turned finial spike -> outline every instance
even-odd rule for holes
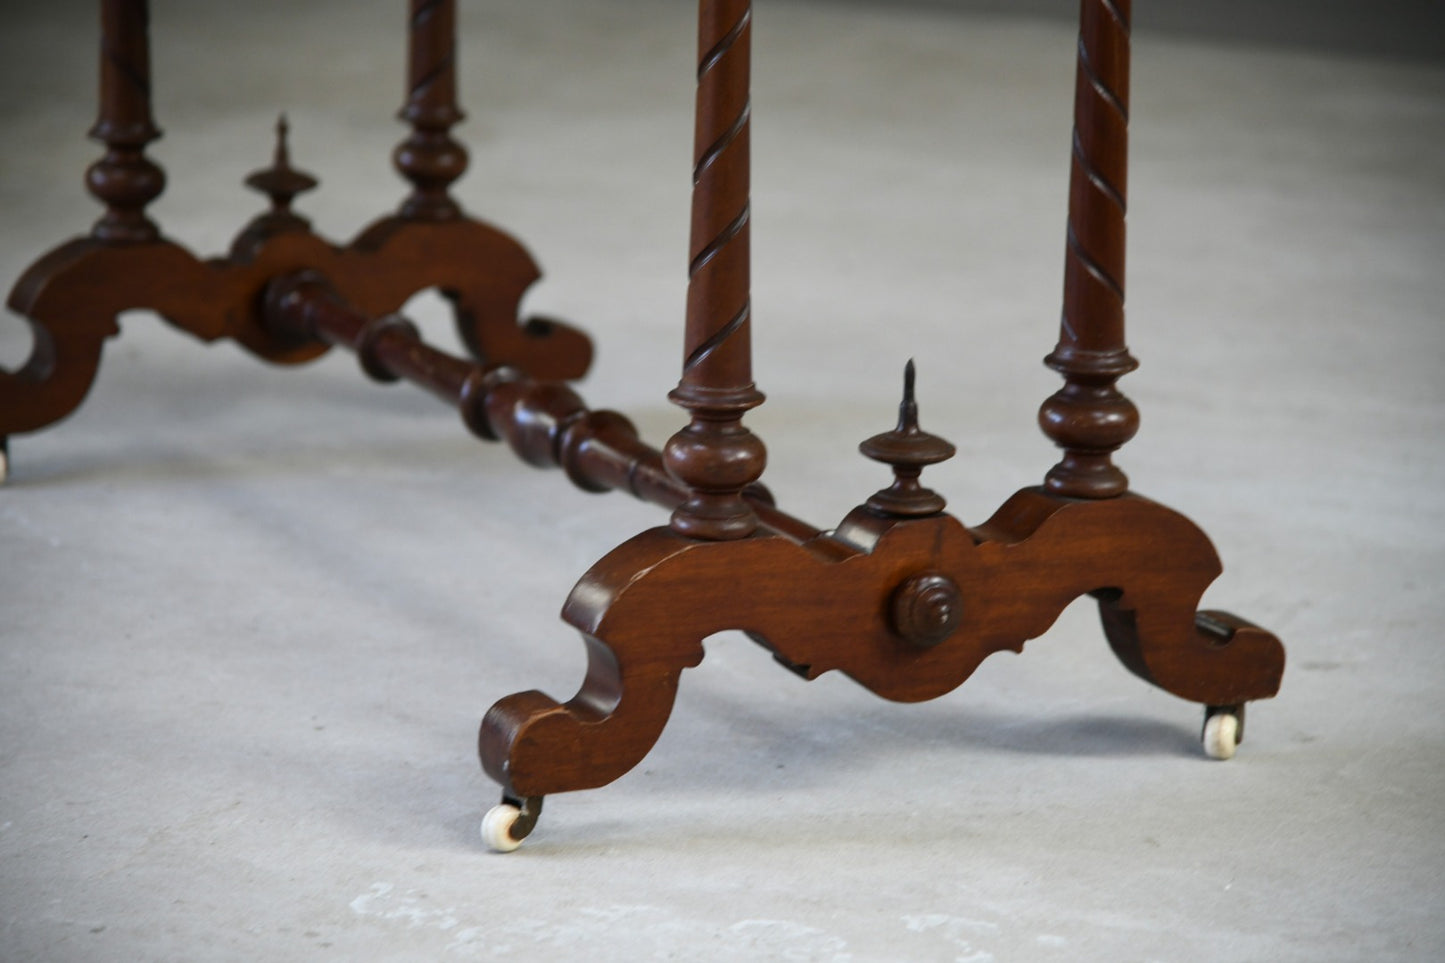
[[[904,377],[904,390],[903,399],[900,405],[898,431],[910,433],[916,433],[918,429],[918,411],[915,396],[915,387],[916,371],[914,359],[909,359],[905,366]]]
[[[276,143],[274,155],[274,166],[278,168],[289,168],[289,153],[288,142],[289,126],[286,114],[283,110],[279,113],[275,129],[276,135]]]

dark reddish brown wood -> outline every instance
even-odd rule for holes
[[[31,357],[19,372],[0,372],[0,436],[38,430],[70,414],[83,400],[97,372],[104,340],[118,332],[114,317],[129,309],[149,308],[175,326],[206,342],[230,337],[269,362],[292,364],[313,360],[327,349],[325,342],[279,339],[260,322],[260,295],[270,280],[301,269],[316,269],[370,316],[396,312],[415,292],[436,287],[450,299],[486,358],[550,380],[568,380],[584,374],[592,354],[590,341],[577,330],[556,322],[515,323],[521,298],[538,275],[535,265],[514,240],[479,222],[459,219],[441,223],[398,224],[396,229],[339,249],[309,231],[297,229],[274,234],[253,244],[238,243],[234,259],[206,262],[167,240],[144,245],[114,245],[83,238],[62,246],[33,264],[12,289],[8,305],[30,322],[37,341]]]
[[[410,380],[460,410],[465,425],[477,436],[490,441],[505,439],[523,460],[537,467],[561,467],[581,489],[598,492],[620,489],[671,508],[683,501],[687,493],[664,470],[660,453],[641,442],[631,421],[613,411],[590,411],[578,395],[563,383],[538,381],[511,367],[487,367],[449,354],[425,343],[415,325],[398,313],[370,317],[345,302],[325,277],[307,270],[272,281],[262,302],[265,325],[280,337],[300,341],[316,339],[354,351],[364,372],[377,381]]]
[[[765,400],[752,381],[750,337],[750,201],[749,197],[751,4],[746,0],[718,0],[700,3],[691,236],[683,373],[670,398],[691,413],[690,423],[670,439],[665,448],[666,467],[690,490],[689,498],[672,515],[672,526],[680,534],[709,539],[743,538],[757,528],[756,514],[740,492],[761,476],[767,459],[764,445],[741,422],[743,414]]]
[[[517,303],[512,303],[506,322],[501,322],[495,297],[497,285],[515,287],[518,295],[540,276],[529,252],[510,235],[466,215],[447,190],[467,167],[467,150],[451,136],[450,129],[465,117],[456,102],[455,0],[409,0],[407,98],[399,116],[411,125],[411,132],[396,148],[393,159],[397,169],[414,187],[397,214],[381,218],[365,228],[352,243],[352,249],[364,251],[395,250],[397,235],[418,236],[424,245],[423,259],[445,259],[449,268],[446,279],[433,285],[452,305],[458,334],[473,356],[491,363],[513,365],[546,380],[579,379],[590,366],[594,348],[584,333],[554,318],[532,317],[517,325]],[[331,282],[342,287],[348,301],[375,315],[392,310],[367,303],[330,270],[318,265]],[[414,265],[432,271],[438,264]]]
[[[1115,388],[1116,379],[1138,367],[1124,343],[1125,220],[1127,188],[1127,139],[1130,43],[1130,0],[1082,0],[1078,48],[1063,310],[1059,343],[1045,362],[1064,376],[1065,386],[1041,405],[1039,420],[1044,432],[1065,451],[1062,460],[1048,473],[1044,486],[1058,494],[1084,498],[1112,497],[1127,491],[1127,476],[1111,462],[1112,453],[1136,434],[1140,417],[1134,405]]]
[[[162,193],[165,183],[164,171],[144,154],[145,145],[162,136],[152,117],[148,30],[148,5],[146,0],[102,0],[102,23],[98,118],[89,135],[107,145],[106,153],[87,170],[86,183],[91,193],[108,208],[92,230],[92,237],[110,243],[152,241],[160,235],[157,226],[144,214],[144,207]]]
[[[143,155],[144,145],[159,136],[151,116],[145,0],[104,0],[99,119],[91,133],[107,143],[107,152],[87,176],[90,189],[108,208],[90,236],[65,243],[35,261],[16,282],[6,303],[31,326],[35,347],[20,371],[0,371],[0,439],[46,427],[69,415],[83,402],[98,369],[105,339],[117,334],[116,315],[131,309],[151,309],[173,325],[206,342],[229,337],[270,362],[294,364],[316,359],[329,345],[316,339],[279,338],[262,324],[259,309],[263,290],[270,280],[305,268],[319,271],[357,307],[372,317],[393,312],[415,293],[434,287],[453,305],[459,332],[472,353],[490,363],[512,366],[544,380],[571,380],[586,373],[594,351],[583,332],[551,318],[517,319],[523,294],[541,275],[533,258],[516,239],[488,224],[459,214],[444,216],[447,183],[465,167],[454,160],[443,120],[461,118],[454,105],[452,71],[453,4],[413,4],[412,93],[404,114],[414,120],[416,143],[443,147],[429,155],[418,147],[417,165],[401,165],[413,178],[420,200],[409,215],[381,218],[342,248],[313,233],[306,219],[291,209],[292,199],[316,181],[292,167],[282,127],[271,166],[248,177],[248,183],[270,196],[272,206],[239,232],[226,259],[204,261],[160,234],[142,210],[165,184],[159,168]]]
[[[988,523],[971,531],[948,515],[893,520],[860,508],[834,534],[800,545],[765,535],[728,543],[689,540],[664,527],[639,535],[599,562],[573,590],[562,616],[585,636],[589,666],[581,691],[564,705],[533,691],[497,702],[484,719],[479,742],[484,768],[516,798],[601,786],[625,774],[647,754],[668,720],[681,671],[702,661],[704,637],[740,627],[809,679],[836,668],[886,699],[909,702],[933,699],[959,686],[992,652],[1021,651],[1025,641],[1041,635],[1074,598],[1096,593],[1114,625],[1109,638],[1132,671],[1177,696],[1204,704],[1234,705],[1275,695],[1283,671],[1283,649],[1269,633],[1229,616],[1225,638],[1198,626],[1195,606],[1221,567],[1207,539],[1182,516],[1136,495],[1084,503],[1030,488],[1015,495]],[[947,582],[959,589],[942,615],[911,622],[894,603],[898,593],[917,591],[919,575],[931,577],[925,593]]]
[[[597,563],[572,591],[562,615],[583,635],[589,664],[580,690],[565,704],[535,690],[506,697],[489,709],[479,732],[482,766],[523,809],[510,834],[514,842],[531,831],[541,801],[547,794],[603,786],[631,770],[648,754],[668,721],[682,671],[701,662],[705,637],[740,628],[805,679],[837,668],[884,698],[908,702],[936,698],[961,684],[992,652],[1015,650],[1047,630],[1070,601],[1087,594],[1098,600],[1108,641],[1126,668],[1172,694],[1242,717],[1244,703],[1275,695],[1283,673],[1284,649],[1269,632],[1226,613],[1196,611],[1204,590],[1221,571],[1209,540],[1187,518],[1128,491],[1109,455],[1135,431],[1138,416],[1112,383],[1135,364],[1123,344],[1123,237],[1128,5],[1084,0],[1063,334],[1049,362],[1065,374],[1066,388],[1044,405],[1040,420],[1066,453],[1043,487],[1020,490],[986,524],[970,529],[942,511],[945,501],[918,481],[922,468],[951,456],[952,445],[919,429],[910,362],[897,427],[863,442],[863,454],[894,467],[894,481],[828,532],[791,540],[750,524],[730,505],[740,484],[730,458],[761,471],[763,456],[737,440],[742,412],[755,403],[747,353],[745,155],[713,186],[706,176],[747,129],[746,71],[717,69],[748,35],[747,4],[701,0],[703,62],[698,107],[699,176],[693,213],[694,270],[687,325],[688,365],[674,397],[694,419],[667,447],[667,467],[695,493],[674,513],[672,525],[640,534]],[[689,458],[674,457],[682,438]]]
[[[345,301],[327,279],[311,270],[273,280],[262,299],[263,324],[278,340],[302,343],[320,341],[354,351],[365,374],[377,381],[409,380],[459,409],[463,422],[474,435],[489,441],[504,440],[523,461],[538,468],[560,467],[576,486],[588,492],[623,491],[672,510],[685,501],[689,491],[664,469],[662,453],[642,441],[630,420],[615,411],[594,411],[566,384],[537,380],[512,367],[490,367],[452,355],[425,343],[416,325],[400,315],[367,316]],[[795,542],[815,538],[819,531],[773,507],[767,491],[755,485],[745,493],[765,529]]]
[[[161,236],[143,212],[164,181],[142,150],[158,134],[150,117],[144,3],[106,0],[100,136],[108,150],[88,181],[108,209],[93,233],[42,256],[19,280],[9,301],[36,329],[36,350],[20,373],[0,373],[0,454],[7,434],[42,427],[72,411],[87,391],[118,312],[147,307],[199,339],[233,338],[261,357],[286,364],[306,361],[337,345],[355,352],[365,373],[377,381],[411,380],[456,408],[473,434],[506,443],[532,466],[559,467],[584,491],[622,490],[672,510],[671,524],[638,534],[604,558],[574,588],[562,616],[583,634],[589,664],[579,692],[564,704],[536,691],[504,697],[485,715],[479,736],[481,763],[522,811],[509,831],[515,841],[532,830],[546,794],[603,786],[632,769],[654,745],[670,715],[681,672],[701,660],[706,636],[740,628],[804,679],[839,670],[884,698],[912,703],[952,691],[995,651],[1020,651],[1080,595],[1097,599],[1110,646],[1129,671],[1177,696],[1242,717],[1244,703],[1276,694],[1285,651],[1269,632],[1226,613],[1196,609],[1221,566],[1207,538],[1182,515],[1132,493],[1111,455],[1137,428],[1137,413],[1114,382],[1136,365],[1122,339],[1129,6],[1126,0],[1082,0],[1062,336],[1048,363],[1064,374],[1065,386],[1040,409],[1041,424],[1065,452],[1042,486],[1015,493],[989,521],[972,529],[944,512],[945,499],[921,484],[922,469],[952,456],[954,446],[920,428],[910,361],[897,425],[863,442],[862,453],[893,468],[893,480],[826,533],[778,509],[759,483],[767,452],[741,421],[763,398],[753,383],[750,357],[748,85],[752,16],[747,0],[701,0],[692,234],[682,377],[670,397],[688,411],[689,423],[658,452],[617,412],[591,410],[563,380],[585,371],[592,349],[584,335],[552,322],[516,323],[518,303],[539,272],[529,254],[511,237],[462,213],[447,189],[465,167],[465,152],[455,143],[454,2],[412,0],[409,98],[402,116],[413,125],[395,160],[414,188],[398,214],[376,221],[347,247],[329,245],[290,205],[315,180],[291,166],[283,121],[271,166],[247,178],[272,204],[239,234],[227,259],[203,261]],[[412,293],[431,286],[452,300],[474,361],[436,350],[398,310]]]
[[[462,211],[448,192],[449,185],[464,173],[468,160],[465,148],[450,136],[450,128],[465,118],[456,103],[455,0],[410,0],[408,31],[408,95],[399,116],[413,126],[411,134],[397,148],[393,157],[398,171],[412,183],[415,189],[400,209],[404,217],[421,220],[439,220],[458,217]]]

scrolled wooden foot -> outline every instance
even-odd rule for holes
[[[564,705],[537,691],[520,693],[501,700],[485,715],[479,735],[479,751],[484,769],[513,798],[601,787],[626,774],[646,756],[661,734],[670,715],[681,671],[702,661],[700,639],[685,640],[685,633],[654,632],[645,642],[643,635],[616,637],[610,644],[586,635],[588,666],[585,682],[578,693]],[[646,641],[662,643],[660,651],[647,651]]]
[[[116,318],[128,310],[150,309],[174,326],[207,343],[229,335],[270,360],[281,362],[309,361],[322,346],[276,345],[248,321],[256,299],[274,263],[286,267],[327,247],[307,233],[278,238],[268,249],[265,260],[239,266],[204,261],[169,240],[113,244],[86,237],[70,241],[42,256],[23,273],[8,296],[8,307],[27,321],[34,333],[34,347],[28,361],[16,372],[0,371],[0,436],[39,430],[70,415],[83,402],[98,372],[104,341],[120,333]]]
[[[1181,590],[1178,595],[1117,595],[1101,592],[1099,604],[1102,624],[1112,649],[1127,668],[1143,679],[1182,698],[1210,706],[1240,706],[1248,702],[1273,697],[1278,691],[1285,665],[1285,650],[1276,635],[1231,614],[1214,610],[1196,612],[1189,598],[1193,591]],[[1199,595],[1213,577],[1197,585]]]
[[[490,365],[505,365],[516,368],[544,381],[574,381],[582,378],[590,368],[595,351],[592,339],[580,328],[552,316],[536,315],[518,318],[514,309],[510,315],[491,307],[492,297],[476,291],[476,271],[471,271],[463,286],[441,288],[440,293],[451,304],[457,335],[473,357]]]
[[[80,405],[95,381],[105,340],[119,333],[115,308],[88,309],[75,295],[77,284],[102,280],[105,270],[94,271],[113,249],[89,238],[70,242],[42,257],[23,274],[9,295],[8,306],[28,323],[34,340],[31,354],[17,371],[0,371],[0,436],[37,430],[64,419]]]

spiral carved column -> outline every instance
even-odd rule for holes
[[[465,148],[450,136],[450,129],[466,116],[456,105],[455,36],[456,0],[411,0],[409,24],[408,97],[398,116],[412,125],[412,132],[393,152],[397,170],[412,183],[414,190],[402,205],[402,216],[420,220],[441,220],[460,216],[460,208],[447,189],[466,169],[468,158]]]
[[[681,381],[668,397],[689,411],[692,421],[666,443],[665,458],[669,472],[688,487],[691,497],[672,514],[673,530],[698,539],[745,538],[758,527],[757,515],[739,493],[761,476],[767,459],[763,443],[740,423],[745,412],[765,400],[752,381],[750,339],[749,167],[750,121],[749,93],[751,6],[748,0],[701,0],[699,7],[699,54],[689,272],[685,335],[685,357]]]
[[[1045,478],[1045,489],[1062,496],[1103,499],[1125,493],[1127,476],[1111,462],[1112,453],[1136,434],[1139,422],[1137,408],[1115,388],[1116,379],[1138,367],[1124,343],[1125,234],[1130,38],[1130,0],[1082,0],[1080,17],[1064,292],[1060,340],[1044,363],[1063,374],[1066,385],[1043,404],[1038,415],[1043,431],[1066,452]]]
[[[86,183],[90,193],[107,206],[105,213],[92,228],[92,236],[106,242],[130,242],[155,240],[160,234],[156,224],[145,215],[144,207],[165,189],[165,172],[144,154],[145,145],[162,136],[152,118],[148,30],[148,5],[146,0],[103,0],[99,90],[99,114],[89,136],[106,144],[106,153],[86,171]]]

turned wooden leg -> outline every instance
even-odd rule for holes
[[[746,0],[704,0],[699,6],[698,63],[689,274],[682,378],[669,397],[692,415],[689,424],[671,438],[664,449],[668,470],[691,489],[689,499],[672,514],[672,527],[681,534],[708,539],[743,538],[758,528],[756,516],[740,492],[760,477],[766,464],[766,448],[741,422],[743,414],[764,401],[751,376],[750,223],[750,99],[751,4]]]
[[[418,220],[444,220],[461,216],[460,207],[448,192],[449,186],[464,173],[468,160],[466,149],[450,135],[450,128],[465,118],[456,103],[455,0],[409,0],[407,98],[399,116],[411,125],[411,132],[392,155],[397,169],[413,186],[412,194],[402,203],[402,216]]]
[[[1078,51],[1063,306],[1059,342],[1045,362],[1064,376],[1066,385],[1044,403],[1039,412],[1040,427],[1065,451],[1062,459],[1048,474],[1044,484],[1050,492],[1077,498],[1107,498],[1127,491],[1127,476],[1112,463],[1111,454],[1135,434],[1140,420],[1135,406],[1115,388],[1115,380],[1138,367],[1124,342],[1124,288],[1130,0],[1082,0]]]
[[[1127,476],[1112,463],[1112,453],[1132,437],[1140,424],[1136,407],[1116,389],[1115,380],[1138,367],[1124,340],[1125,263],[1131,0],[1081,0],[1063,308],[1059,343],[1045,361],[1065,377],[1065,386],[1042,405],[1039,418],[1045,433],[1065,450],[1062,460],[1048,472],[1043,489],[1054,496],[1092,500],[1119,498],[1128,490]],[[1226,613],[1194,613],[1199,595],[1172,583],[1123,592],[1099,592],[1104,628],[1115,653],[1131,671],[1179,696],[1207,704],[1205,750],[1217,758],[1228,758],[1238,737],[1220,733],[1221,716],[1241,721],[1244,701],[1273,696],[1283,673],[1284,649],[1271,633]],[[1139,519],[1140,537],[1156,536],[1158,564],[1166,567],[1177,560],[1163,557],[1188,542],[1208,542],[1186,519],[1166,522],[1155,516]],[[1211,546],[1196,566],[1201,572],[1217,565]],[[1162,538],[1165,526],[1176,535]]]
[[[748,538],[759,529],[758,514],[742,493],[759,479],[766,462],[766,448],[742,423],[742,415],[765,400],[752,381],[750,342],[750,111],[749,88],[752,10],[749,0],[700,0],[698,7],[698,58],[689,267],[682,376],[669,398],[689,412],[689,424],[671,437],[664,449],[666,471],[683,487],[684,499],[672,513],[671,530],[675,538],[725,543]],[[654,743],[669,717],[678,674],[701,658],[700,641],[669,629],[632,639],[636,624],[603,637],[592,624],[606,614],[605,608],[581,617],[580,585],[569,606],[588,640],[589,671],[581,692],[564,706],[538,693],[525,693],[497,703],[484,722],[480,744],[484,767],[513,794],[532,795],[609,782],[634,766]]]
[[[144,207],[162,193],[166,181],[162,169],[144,155],[145,145],[161,136],[152,119],[147,0],[102,0],[102,27],[100,69],[100,110],[89,136],[107,145],[105,155],[87,170],[86,185],[107,210],[91,231],[94,238],[109,242],[151,241],[159,237],[159,228],[145,215]]]
[[[374,315],[399,310],[405,297],[432,286],[451,304],[457,332],[473,357],[490,364],[515,366],[543,380],[572,380],[584,376],[595,354],[591,340],[580,330],[554,318],[518,318],[521,296],[542,275],[533,258],[517,239],[491,225],[467,216],[449,188],[466,171],[467,149],[451,135],[451,129],[465,118],[456,98],[456,0],[409,0],[406,100],[398,116],[411,128],[392,155],[396,169],[412,188],[397,213],[367,226],[350,245],[359,255],[382,255],[406,271],[407,289],[399,296],[370,297],[365,283],[354,284],[332,277],[363,310]]]

